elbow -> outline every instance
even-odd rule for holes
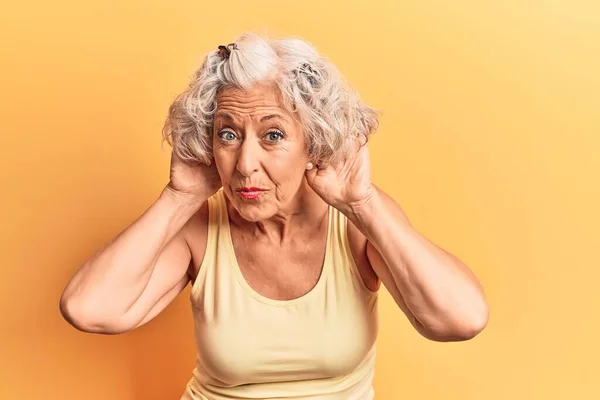
[[[453,333],[453,341],[465,341],[470,340],[474,338],[478,335],[484,330],[488,323],[489,317],[489,310],[487,304],[482,310],[467,317],[459,324],[458,323],[456,328]]]
[[[485,329],[489,321],[489,308],[486,304],[483,310],[473,322],[471,326],[469,339],[470,339],[476,336]]]
[[[112,320],[103,316],[99,307],[91,307],[80,301],[64,297],[60,298],[59,306],[59,310],[62,316],[69,325],[82,332],[108,335],[124,333],[131,330],[118,321],[118,319]]]
[[[452,342],[467,341],[473,339],[483,331],[487,325],[489,320],[489,307],[485,304],[477,310],[463,316],[456,320],[449,322],[440,323],[433,327],[428,327],[421,325],[419,332],[425,337],[431,340],[441,342]]]
[[[473,339],[483,331],[487,325],[489,320],[489,306],[484,296],[480,295],[478,298],[471,300],[469,306],[463,306],[461,311],[453,313],[454,315],[448,319],[446,326],[451,327],[448,332],[444,341],[465,341]]]
[[[483,331],[486,327],[489,321],[489,306],[486,300],[482,297],[479,303],[479,306],[472,311],[468,317],[465,317],[466,322],[462,328],[464,340],[468,340],[473,338]]]
[[[465,341],[473,339],[483,331],[487,325],[488,320],[486,315],[477,317],[465,323],[458,329],[456,329],[451,337],[453,341]]]
[[[81,302],[66,298],[63,296],[59,303],[59,310],[64,320],[77,330],[88,333],[101,333],[103,327],[101,323],[94,318],[94,312],[84,307]]]

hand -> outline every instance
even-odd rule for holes
[[[376,188],[371,184],[369,155],[366,143],[363,145],[357,136],[355,151],[350,154],[347,158],[336,163],[328,166],[309,165],[305,174],[309,185],[324,201],[336,208],[346,215],[353,212],[359,207],[367,202],[376,192]]]
[[[172,151],[171,155],[170,176],[170,180],[167,185],[166,189],[176,194],[197,198],[203,201],[207,199],[219,190],[222,185],[214,162],[209,165],[197,162],[195,163],[184,161]]]

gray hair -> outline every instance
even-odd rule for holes
[[[171,106],[162,130],[164,140],[173,146],[173,151],[185,161],[210,164],[212,159],[212,140],[213,116],[216,110],[219,90],[226,87],[248,88],[258,82],[274,82],[280,90],[286,108],[295,116],[302,126],[306,135],[307,151],[310,159],[325,165],[348,156],[358,135],[364,135],[363,144],[378,127],[379,111],[363,103],[358,94],[344,79],[335,66],[328,60],[319,54],[311,44],[299,38],[271,39],[247,32],[225,47],[208,53],[201,66],[194,74],[188,88],[175,99]]]

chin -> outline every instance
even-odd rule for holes
[[[265,198],[261,199],[260,198],[254,199],[245,199],[236,193],[230,193],[228,196],[231,203],[241,217],[248,221],[255,222],[265,220],[273,216],[276,211],[275,207]]]
[[[248,221],[252,222],[256,222],[265,220],[271,217],[274,213],[270,209],[269,205],[251,204],[245,204],[242,202],[234,202],[233,204],[236,210],[241,217]]]

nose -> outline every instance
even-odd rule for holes
[[[260,146],[251,137],[247,137],[239,148],[239,152],[238,157],[236,168],[240,174],[245,177],[249,177],[252,173],[258,171],[259,167]]]

